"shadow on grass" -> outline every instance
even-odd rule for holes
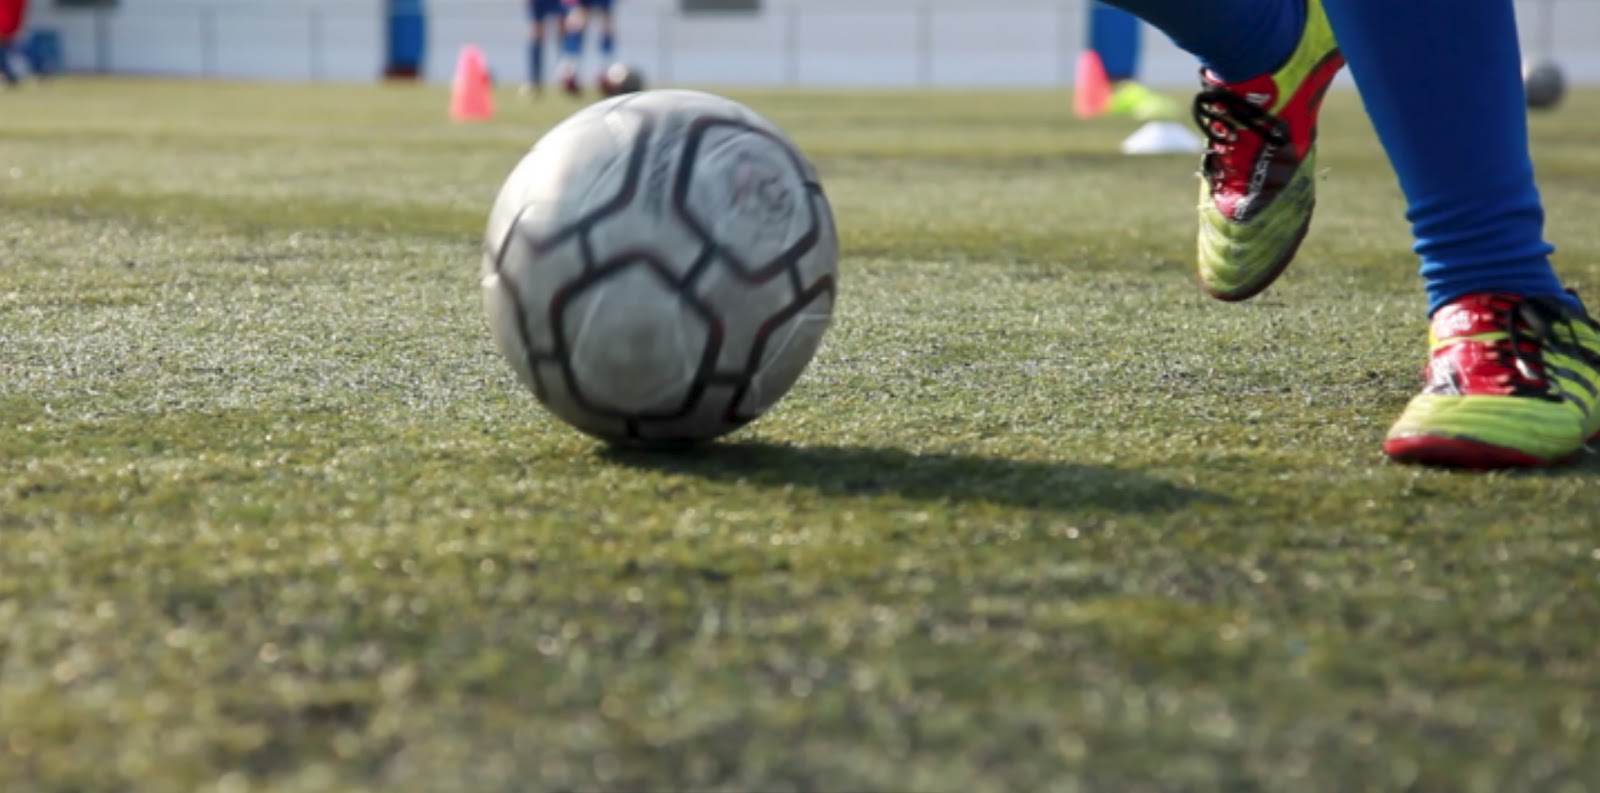
[[[1127,471],[1064,462],[1030,461],[957,454],[921,454],[893,448],[841,446],[795,446],[756,441],[718,443],[685,454],[608,448],[599,453],[610,462],[643,470],[767,486],[802,486],[828,496],[851,497],[896,496],[913,501],[982,502],[1052,511],[1106,510],[1128,512],[1169,512],[1200,503],[1226,504],[1226,497]]]

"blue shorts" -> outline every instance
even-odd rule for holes
[[[562,0],[528,0],[527,5],[529,18],[533,20],[541,20],[553,16],[562,16],[565,12],[566,8]]]
[[[578,0],[578,4],[589,9],[611,11],[613,4],[613,0]]]

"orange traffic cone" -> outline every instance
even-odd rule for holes
[[[475,45],[468,44],[461,49],[453,81],[449,110],[450,118],[456,121],[473,121],[490,119],[494,113],[490,79],[481,50]]]
[[[1102,59],[1095,50],[1084,50],[1077,60],[1073,98],[1073,111],[1078,118],[1091,118],[1105,113],[1108,107],[1111,94],[1111,86]]]

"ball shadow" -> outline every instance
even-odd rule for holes
[[[919,453],[893,448],[856,446],[798,446],[759,441],[733,441],[677,452],[645,451],[612,447],[599,452],[608,461],[637,469],[768,486],[802,486],[828,496],[855,497],[891,495],[915,501],[984,502],[1049,511],[1105,510],[1134,513],[1170,512],[1199,503],[1227,503],[1221,495],[1128,471],[1066,462],[1021,460],[950,453]]]

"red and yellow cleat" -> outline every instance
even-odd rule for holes
[[[1274,72],[1236,83],[1225,83],[1208,71],[1202,71],[1203,90],[1194,99],[1194,116],[1209,144],[1200,169],[1202,178],[1197,260],[1201,285],[1211,296],[1228,301],[1248,300],[1268,287],[1292,260],[1308,230],[1315,201],[1315,146],[1317,117],[1325,93],[1344,63],[1320,0],[1307,0],[1306,20],[1299,43],[1284,65]]]
[[[1600,327],[1587,313],[1557,296],[1528,298],[1505,294],[1472,294],[1455,299],[1435,312],[1430,327],[1431,352],[1422,392],[1413,398],[1388,434],[1383,449],[1390,458],[1400,462],[1482,469],[1551,465],[1570,459],[1589,441],[1600,437]]]

